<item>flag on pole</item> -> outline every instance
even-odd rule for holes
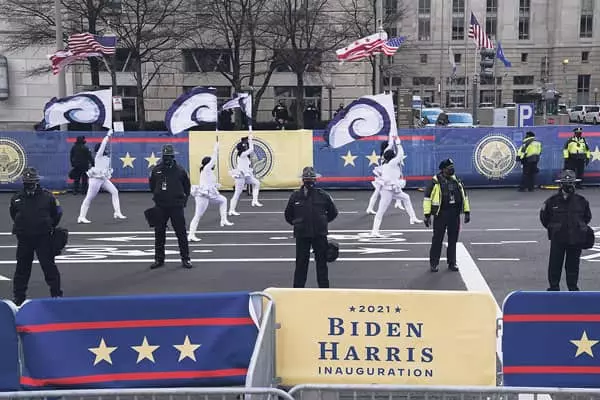
[[[116,46],[117,38],[114,36],[100,36],[91,34],[86,32],[87,33],[74,34],[68,37],[68,49],[75,54],[90,53],[97,53],[109,55],[112,55],[116,53]]]
[[[53,98],[44,106],[44,117],[40,124],[38,124],[39,130],[46,130],[60,125],[72,123],[91,124],[98,124],[108,129],[112,128],[112,89],[104,89],[102,90],[87,92],[81,92],[74,95],[62,98]]]
[[[247,93],[237,93],[222,106],[222,111],[225,110],[237,108],[240,108],[241,110],[247,118],[249,130],[252,130],[252,96]]]
[[[487,49],[493,49],[494,45],[478,22],[473,12],[471,12],[471,17],[468,35],[469,38],[473,39],[474,43],[476,44],[478,49],[484,48]]]
[[[374,53],[378,53],[382,52],[386,55],[389,56],[393,56],[405,40],[405,37],[400,36],[402,37],[395,37],[383,43],[383,45],[375,51],[374,52]]]
[[[500,60],[504,63],[505,67],[511,67],[512,65],[512,63],[505,57],[503,49],[500,42],[498,42],[496,54],[496,58]]]
[[[217,113],[218,109],[217,104],[216,88],[196,87],[177,98],[166,113],[165,124],[169,132],[173,135],[181,133],[187,129],[197,125],[202,122],[217,122]]]
[[[53,54],[48,56],[51,62],[51,66],[52,72],[55,75],[59,74],[62,69],[68,65],[73,63],[79,60],[86,60],[88,56],[84,55],[78,55],[74,54],[70,51],[61,50]]]
[[[373,54],[373,51],[380,48],[387,40],[387,33],[384,31],[356,40],[351,44],[344,48],[336,50],[336,57],[340,62],[355,61],[361,60],[368,57]]]
[[[454,53],[452,48],[451,45],[448,49],[448,52],[449,62],[452,67],[452,78],[454,78],[456,77],[456,73],[457,67],[456,65]]]

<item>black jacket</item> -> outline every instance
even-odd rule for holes
[[[9,209],[10,215],[13,221],[13,234],[19,235],[32,236],[48,234],[58,225],[62,216],[62,211],[59,201],[48,191],[39,187],[33,196],[27,196],[24,191],[17,192],[11,199]]]
[[[153,200],[158,207],[185,207],[190,196],[191,186],[190,180],[186,170],[175,162],[172,167],[166,167],[162,162],[153,168],[149,180],[150,191],[153,193]],[[165,183],[167,188],[162,190]]]
[[[561,193],[557,193],[546,200],[543,205],[540,211],[540,220],[542,224],[548,231],[548,239],[569,245],[576,246],[585,243],[586,238],[587,226],[590,222],[592,218],[589,202],[582,196],[576,193],[565,199]]]
[[[294,237],[305,237],[328,236],[328,223],[334,220],[338,216],[338,211],[336,207],[328,193],[321,189],[313,189],[308,192],[308,196],[306,196],[304,186],[291,195],[285,210],[285,218],[288,223],[294,226]]]
[[[70,161],[72,167],[80,169],[87,170],[93,165],[94,161],[90,150],[85,144],[81,143],[75,143],[71,149],[70,154]]]

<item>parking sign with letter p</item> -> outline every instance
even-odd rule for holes
[[[535,106],[532,102],[531,104],[517,104],[517,116],[516,114],[517,126],[518,128],[525,127],[534,126],[534,114]]]

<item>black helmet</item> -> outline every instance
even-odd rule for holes
[[[449,167],[454,165],[454,161],[451,159],[450,158],[443,160],[439,165],[439,169],[442,170]]]
[[[23,183],[39,183],[40,179],[39,175],[36,169],[31,167],[25,169],[22,175],[22,176]]]

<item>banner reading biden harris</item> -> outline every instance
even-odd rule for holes
[[[265,290],[277,305],[277,321],[282,327],[277,330],[276,347],[276,371],[285,387],[309,382],[319,384],[367,384],[496,386],[496,315],[494,298],[484,293],[432,291],[357,290],[345,289],[288,289],[270,288]]]
[[[254,146],[254,153],[251,157],[251,162],[256,178],[261,181],[261,189],[295,189],[301,185],[301,173],[304,166],[313,166],[313,152],[312,131],[307,130],[293,131],[262,131],[254,132],[253,140]],[[211,155],[215,142],[219,141],[218,169],[215,171],[223,190],[233,189],[234,181],[229,171],[237,166],[237,153],[236,146],[243,137],[247,137],[249,133],[244,131],[228,132],[223,131],[209,132],[189,132],[189,153],[190,177],[193,183],[199,180],[199,169],[202,158]]]

